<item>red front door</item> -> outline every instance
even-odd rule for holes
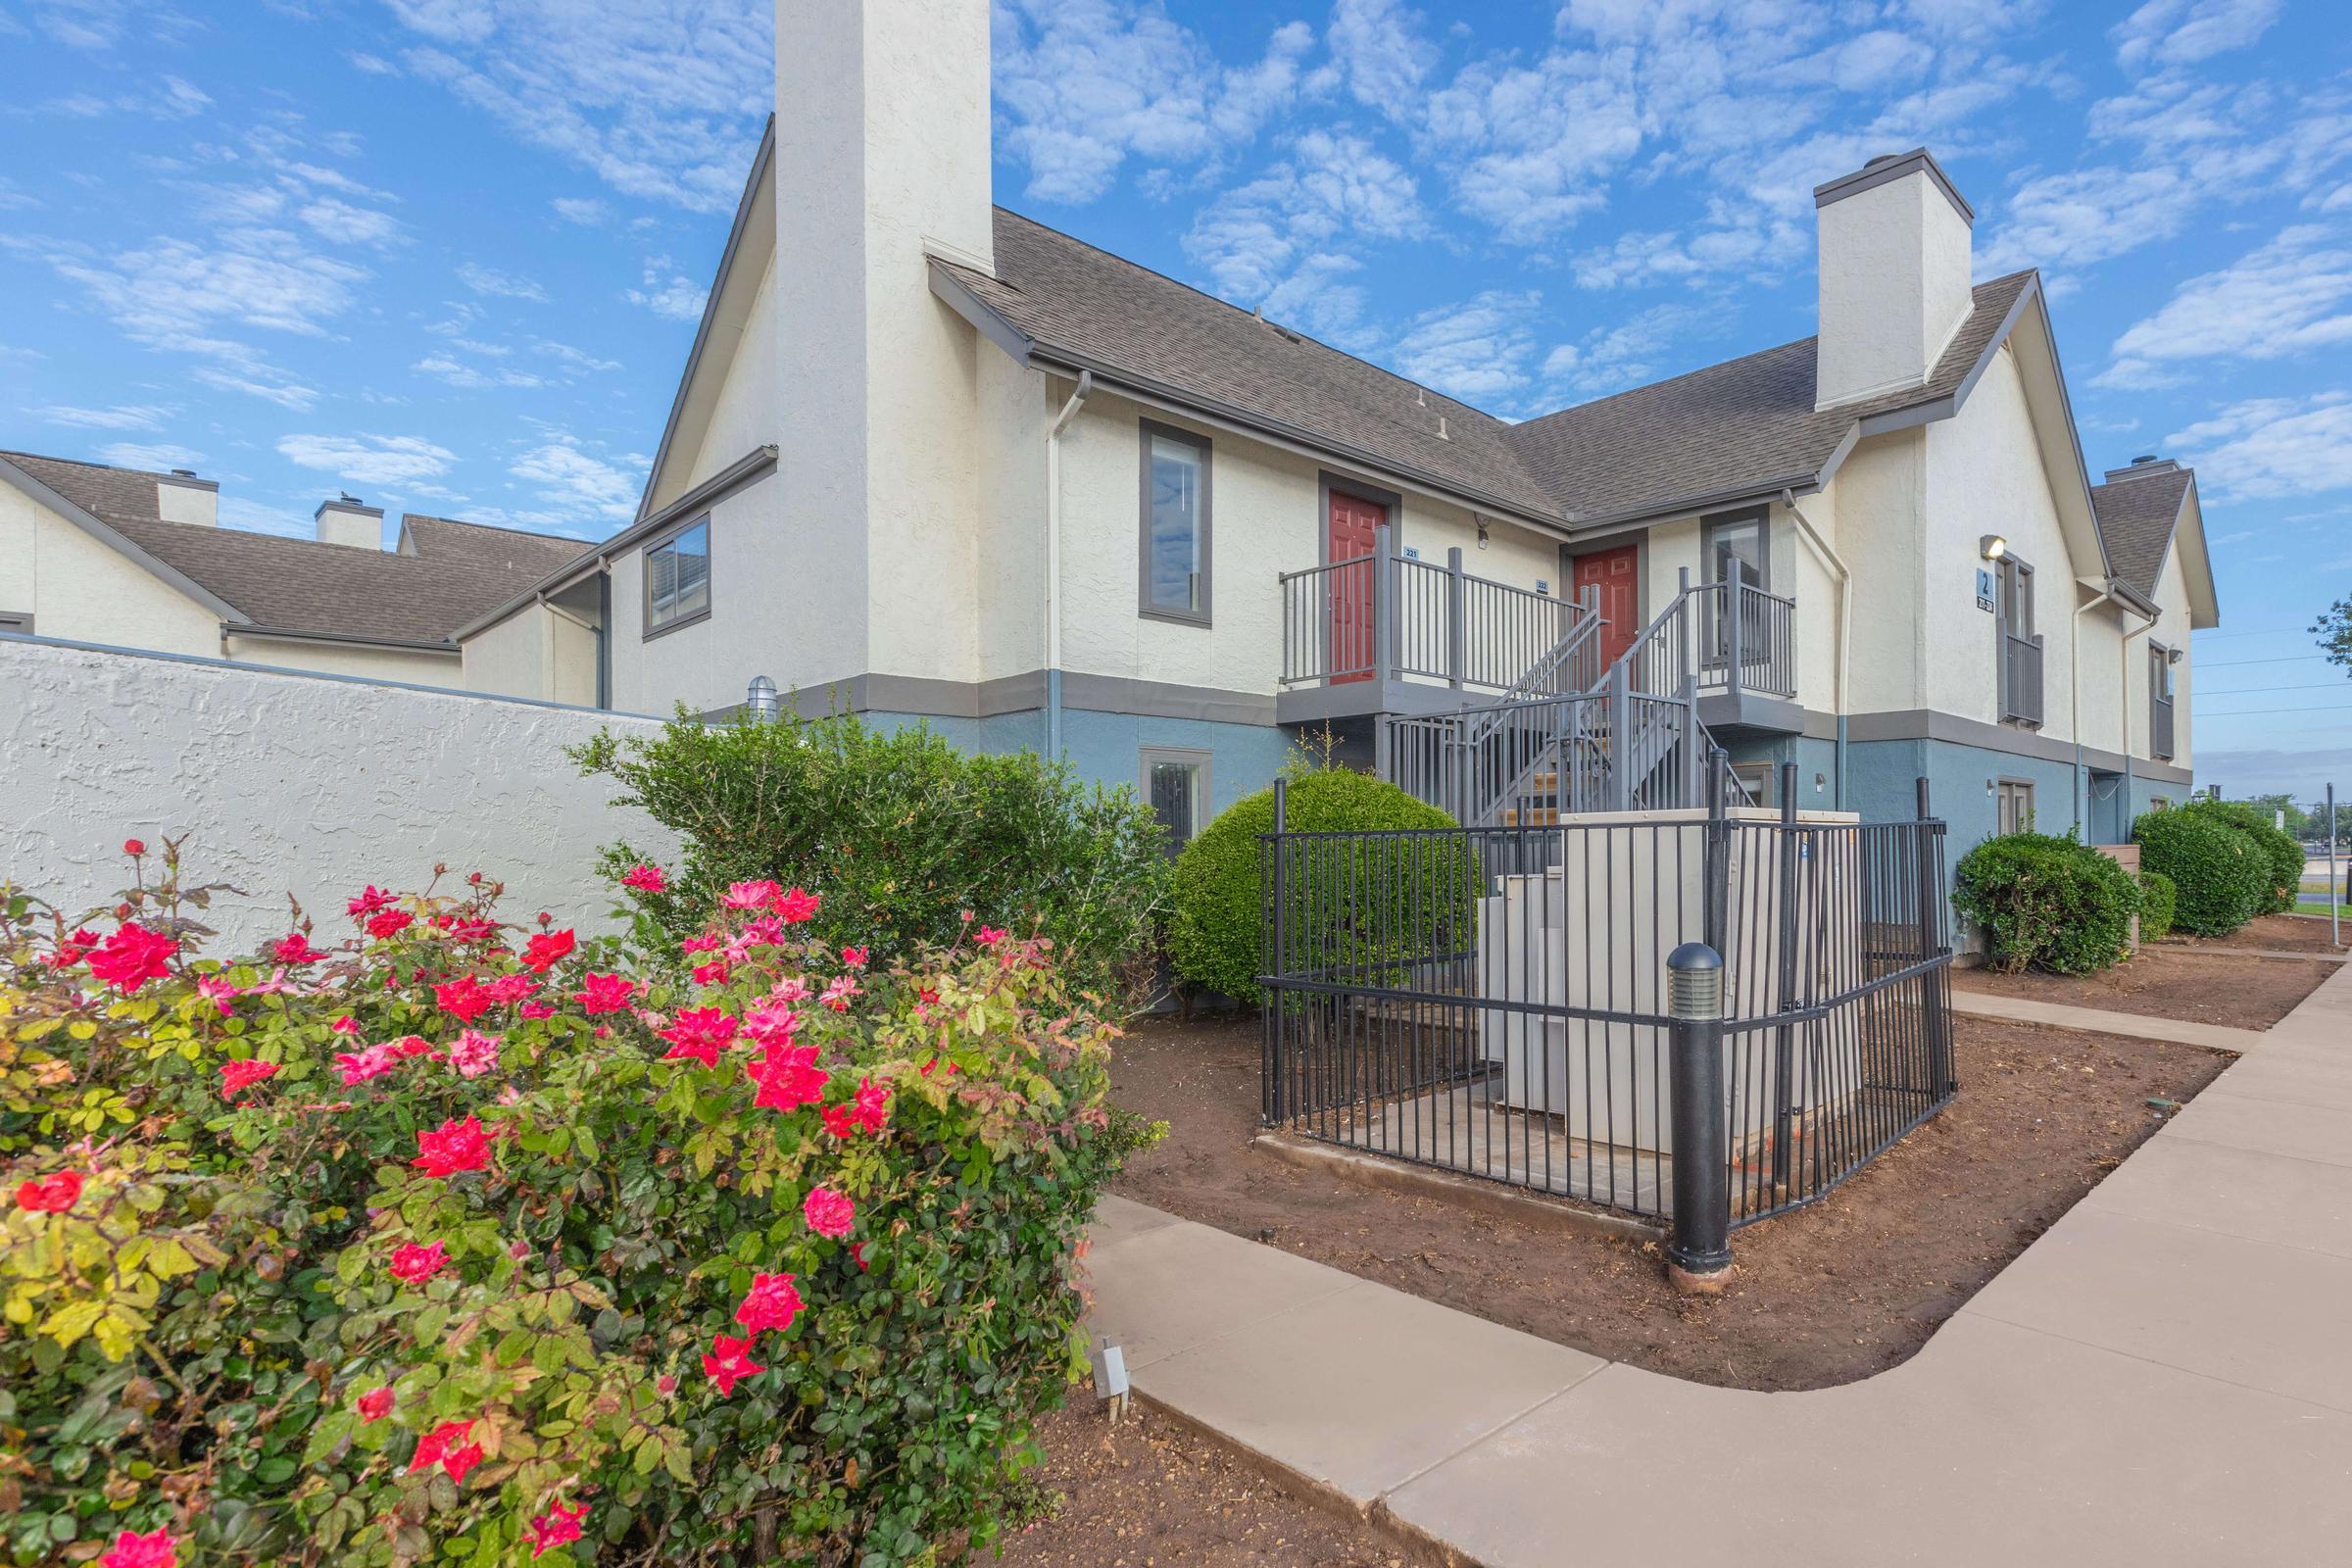
[[[1376,528],[1389,521],[1386,506],[1333,490],[1329,494],[1327,561],[1336,566],[1352,561],[1359,564],[1331,572],[1332,656],[1330,664],[1335,682],[1370,679],[1377,657],[1377,634],[1374,619],[1376,598],[1373,558],[1376,548]]]
[[[1642,629],[1639,599],[1639,544],[1629,545],[1576,557],[1574,564],[1574,587],[1580,600],[1588,586],[1596,589],[1599,612],[1606,622],[1600,634],[1602,667],[1613,663],[1629,648]]]

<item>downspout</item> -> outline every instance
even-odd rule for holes
[[[1044,598],[1046,644],[1046,757],[1056,761],[1062,757],[1061,526],[1060,438],[1093,391],[1094,371],[1081,370],[1074,391],[1051,424],[1047,438],[1046,561]]]
[[[2133,640],[2152,631],[2160,618],[2149,614],[2137,630],[2126,633],[2119,644],[2119,711],[2122,753],[2125,766],[2121,815],[2128,825],[2132,815],[2132,787],[2134,779],[2133,757],[2130,747],[2132,706],[2130,688],[2131,650]]]
[[[1835,662],[1834,698],[1836,724],[1835,775],[1836,779],[1835,809],[1847,810],[1847,694],[1850,640],[1851,576],[1847,566],[1797,505],[1792,489],[1784,488],[1782,498],[1798,527],[1799,535],[1838,578],[1837,657]]]
[[[2097,597],[2076,609],[2070,628],[2070,720],[2074,733],[2075,808],[2074,819],[2077,836],[2087,842],[2087,776],[2082,736],[2083,724],[2081,678],[2082,618],[2084,613],[2114,599],[2111,582]]]

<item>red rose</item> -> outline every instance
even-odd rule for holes
[[[142,840],[135,838],[129,838],[124,841],[122,848],[125,854],[134,858],[144,855],[146,848]]]
[[[83,1178],[79,1172],[71,1169],[60,1172],[46,1181],[28,1180],[21,1184],[17,1191],[17,1202],[22,1209],[34,1212],[64,1212],[71,1209],[77,1200],[83,1187]]]

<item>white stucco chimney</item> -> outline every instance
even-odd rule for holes
[[[1815,188],[1819,240],[1819,327],[1817,408],[1827,408],[1923,383],[1971,310],[1973,212],[1928,150],[1873,158],[1862,170]]]
[[[383,509],[368,506],[347,494],[321,503],[315,514],[316,532],[318,542],[375,551],[381,549]]]
[[[208,527],[217,525],[219,481],[199,478],[191,469],[173,469],[168,474],[157,475],[159,516],[165,520]]]

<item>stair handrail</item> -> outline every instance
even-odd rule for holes
[[[1596,640],[1604,620],[1592,606],[1570,600],[1572,627],[1502,694],[1472,711],[1461,741],[1467,746],[1483,742],[1502,720],[1501,715],[1515,705],[1576,694],[1544,690],[1554,675],[1589,644]]]

